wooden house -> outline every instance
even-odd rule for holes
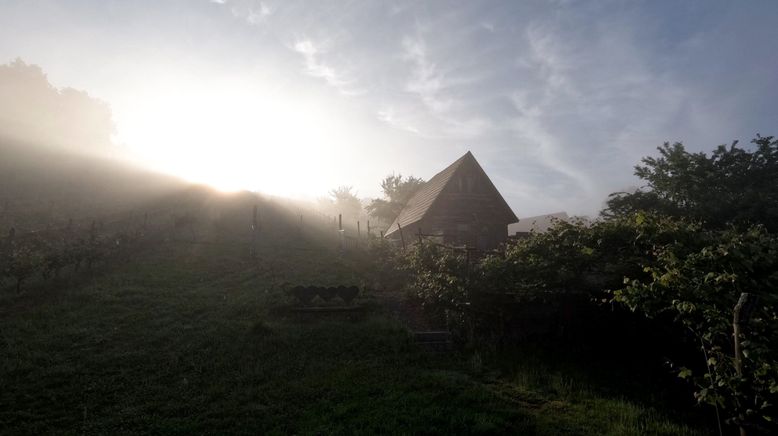
[[[464,245],[484,250],[496,248],[508,238],[508,225],[519,220],[469,150],[467,153],[428,181],[413,195],[392,224],[387,230],[385,237],[397,240],[403,239],[407,243],[417,242],[420,231],[425,237],[432,237],[443,243],[455,245]]]

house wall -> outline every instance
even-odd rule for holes
[[[492,249],[507,241],[507,224],[512,220],[505,216],[504,206],[481,171],[469,165],[461,167],[440,195],[423,221],[419,223],[424,234],[440,234],[444,243],[475,247],[481,249]]]

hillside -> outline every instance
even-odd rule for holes
[[[16,295],[3,291],[0,307],[3,352],[0,367],[0,406],[2,427],[17,432],[41,434],[65,429],[67,433],[223,433],[246,434],[418,432],[445,434],[470,429],[473,433],[573,434],[643,434],[646,428],[662,434],[694,434],[689,428],[675,424],[654,409],[605,393],[569,372],[544,366],[540,361],[502,373],[484,367],[465,354],[429,354],[417,348],[394,315],[381,308],[381,294],[367,292],[357,302],[368,308],[364,316],[355,320],[336,317],[295,317],[276,310],[291,303],[278,284],[283,281],[326,284],[364,280],[361,260],[354,256],[340,258],[327,248],[306,243],[293,247],[262,247],[258,266],[248,261],[240,245],[170,242],[138,255],[129,263],[102,266],[103,270],[87,277],[72,277]]]
[[[0,426],[12,433],[43,433],[124,434],[128,433],[331,434],[399,433],[606,434],[702,434],[679,422],[694,418],[684,412],[678,415],[662,404],[669,398],[627,382],[633,374],[595,359],[592,367],[577,361],[581,350],[527,348],[526,353],[488,355],[473,349],[439,353],[427,352],[413,342],[406,316],[395,302],[406,299],[380,258],[382,245],[375,237],[356,240],[352,229],[346,229],[343,248],[332,217],[321,216],[293,202],[248,193],[226,194],[115,164],[65,155],[51,157],[50,150],[12,148],[14,160],[3,161],[4,194],[11,205],[3,216],[5,226],[16,225],[20,233],[73,220],[106,222],[106,226],[36,232],[37,240],[71,241],[73,230],[84,237],[97,231],[98,245],[87,266],[65,264],[52,275],[34,273],[16,293],[12,280],[0,281]],[[356,285],[362,289],[352,312],[315,314],[295,312],[299,304],[288,292],[293,285]],[[253,236],[251,226],[255,206],[257,214]]]
[[[369,250],[349,248],[340,256],[336,235],[326,219],[301,229],[294,214],[271,201],[259,202],[262,222],[256,258],[249,257],[248,211],[256,196],[198,194],[196,240],[162,226],[152,242],[98,262],[91,271],[65,271],[55,279],[32,281],[19,295],[6,285],[0,294],[0,357],[0,424],[11,433],[46,433],[125,434],[132,433],[329,434],[408,433],[448,434],[457,432],[527,434],[699,434],[650,400],[617,388],[624,380],[600,376],[570,357],[546,356],[542,353],[489,361],[473,352],[429,353],[416,346],[398,314],[383,304],[389,291],[364,290],[355,304],[364,308],[360,317],[296,315],[288,310],[298,304],[284,290],[286,284],[334,285],[375,283],[375,268]]]

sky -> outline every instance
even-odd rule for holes
[[[681,141],[692,151],[708,150],[736,139],[747,145],[757,133],[778,135],[778,1],[483,1],[322,1],[224,0],[132,1],[109,0],[29,1],[2,0],[0,4],[0,65],[16,58],[41,66],[54,86],[79,88],[110,104],[116,125],[115,143],[135,160],[149,167],[228,189],[243,188],[292,197],[317,197],[340,185],[352,185],[360,197],[380,196],[380,179],[394,172],[428,179],[470,149],[519,218],[563,210],[570,214],[597,215],[609,193],[641,186],[632,167],[666,141]]]

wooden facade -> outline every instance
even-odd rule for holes
[[[443,243],[455,245],[465,245],[483,250],[494,249],[507,240],[508,234],[508,224],[519,221],[516,216],[471,153],[466,154],[424,184],[408,203],[387,231],[386,238],[401,240],[400,228],[407,243],[417,241],[420,232],[427,237],[431,236]]]

